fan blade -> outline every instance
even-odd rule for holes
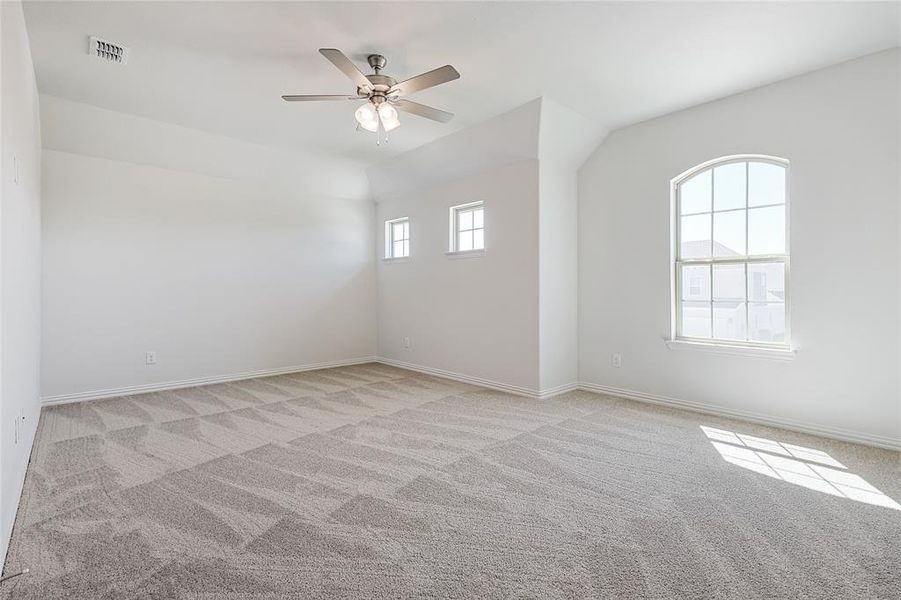
[[[461,76],[450,64],[444,66],[416,76],[396,84],[389,90],[388,94],[394,94],[407,95],[457,79]]]
[[[283,95],[282,99],[289,102],[298,101],[321,101],[344,100],[352,100],[365,99],[366,96],[329,95]]]
[[[323,48],[318,51],[353,81],[358,88],[372,89],[372,84],[348,57],[339,50],[335,49]]]
[[[448,122],[453,118],[454,114],[449,112],[444,111],[418,103],[407,100],[399,99],[390,103],[399,110],[413,114],[436,121],[444,123]]]

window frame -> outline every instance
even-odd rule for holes
[[[411,235],[412,235],[409,217],[404,216],[393,219],[385,220],[385,252],[383,260],[397,260],[410,258],[411,254]],[[406,223],[406,237],[401,239],[395,240],[393,231],[394,225],[400,223]],[[394,241],[405,241],[407,252],[404,256],[394,256]]]
[[[791,169],[789,160],[774,156],[754,154],[726,156],[710,160],[691,168],[671,180],[670,190],[671,194],[671,246],[670,267],[671,289],[671,327],[669,343],[714,347],[736,348],[740,350],[757,351],[793,352],[791,329],[790,212]],[[749,223],[748,208],[763,208],[773,206],[784,206],[785,248],[784,254],[750,255],[720,257],[711,255],[705,258],[681,258],[681,187],[683,183],[704,171],[730,164],[754,162],[771,163],[785,169],[785,204],[764,205],[748,207],[748,193],[749,168],[745,174],[745,204],[743,208],[727,209],[723,212],[743,210],[745,214],[745,243],[747,252]],[[784,310],[785,330],[783,342],[774,342],[720,338],[713,337],[713,329],[709,338],[686,336],[682,335],[682,297],[683,285],[680,268],[685,265],[709,266],[711,293],[711,329],[713,325],[713,266],[718,265],[744,265],[746,337],[750,335],[749,324],[751,302],[748,298],[748,265],[781,262],[784,270]],[[711,215],[711,243],[713,243],[714,207],[711,203],[710,213],[697,213]],[[711,202],[716,185],[711,180]]]
[[[449,248],[447,254],[461,254],[465,255],[474,254],[481,254],[485,252],[486,245],[485,234],[485,202],[481,200],[449,207]],[[482,216],[483,220],[481,228],[474,228],[466,231],[471,231],[482,230],[483,240],[482,248],[474,248],[467,250],[459,250],[459,215],[464,212],[477,210],[475,209],[482,208]]]

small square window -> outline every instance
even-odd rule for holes
[[[409,218],[404,217],[385,222],[385,258],[387,259],[408,257],[410,253],[410,229]]]
[[[467,252],[484,250],[484,202],[474,202],[450,208],[450,252]]]

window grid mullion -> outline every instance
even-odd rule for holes
[[[784,206],[786,203],[775,203],[773,204],[758,205],[753,207],[748,206],[746,207],[733,208],[709,211],[704,211],[692,213],[680,214],[681,217],[699,216],[709,214],[709,213],[718,214],[741,211],[752,208],[755,209],[770,208]]]
[[[711,177],[710,220],[710,241],[709,254],[712,258],[714,255],[714,217],[713,213],[715,198],[715,185],[716,169],[711,169]],[[711,338],[712,336],[712,321],[711,323]],[[712,286],[712,277],[711,279],[711,288]]]
[[[710,283],[709,290],[709,298],[710,308],[709,312],[710,316],[710,338],[714,340],[714,317],[713,288],[714,284],[713,277],[713,265],[712,263],[708,266],[709,272],[709,279]]]
[[[749,163],[747,161],[745,164],[745,211],[744,209],[745,215],[744,221],[745,225],[745,256],[748,256],[749,252],[749,210]]]
[[[777,262],[786,263],[789,259],[788,255],[778,255],[741,256],[733,257],[692,258],[677,259],[677,263],[689,265],[694,264],[698,265],[711,264],[721,264],[766,263]]]
[[[712,259],[715,255],[714,248],[714,239],[715,235],[714,228],[714,213],[716,193],[715,194],[716,178],[716,169],[712,167],[711,172],[710,225],[710,243],[709,254]],[[709,312],[710,322],[710,340],[715,339],[714,332],[714,326],[715,322],[714,315],[714,305],[713,298],[714,282],[713,263],[711,262],[708,268],[709,272],[710,289],[709,296],[710,308]]]
[[[749,315],[750,303],[749,295],[748,276],[749,275],[748,268],[748,263],[744,263],[744,276],[745,298],[745,321],[746,325],[745,336],[745,341],[750,341],[750,331],[749,327],[750,321]]]
[[[744,213],[745,235],[744,241],[745,243],[745,256],[749,256],[749,197],[750,193],[749,186],[750,181],[749,174],[750,162],[745,162],[745,208]],[[750,318],[749,314],[750,310],[748,278],[749,273],[748,262],[744,262],[744,269],[745,307],[745,341],[750,341]]]

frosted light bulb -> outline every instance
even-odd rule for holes
[[[374,106],[370,103],[366,103],[358,108],[355,112],[355,119],[363,129],[372,132],[376,132],[378,129],[378,115]]]
[[[382,122],[383,127],[386,132],[389,132],[399,126],[400,122],[398,117],[398,113],[395,107],[386,102],[379,105],[377,110]]]

